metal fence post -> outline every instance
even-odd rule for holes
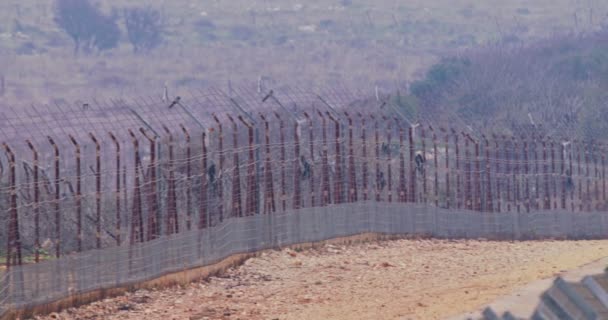
[[[166,125],[162,125],[163,129],[167,134],[169,138],[169,147],[168,145],[169,159],[168,170],[169,172],[167,194],[167,210],[165,219],[166,221],[166,228],[165,233],[168,235],[180,232],[179,231],[179,222],[177,208],[177,203],[175,171],[174,144],[174,138],[172,133]]]
[[[269,123],[267,119],[264,115],[260,114],[260,116],[264,122],[265,128],[265,148],[266,156],[264,170],[264,180],[265,184],[264,201],[264,214],[270,214],[276,212],[275,202],[273,181],[272,168],[272,157],[270,143],[270,134]],[[311,190],[311,194],[315,192]],[[312,186],[311,184],[311,189],[313,189]]]
[[[191,143],[191,137],[189,132],[183,124],[179,124],[185,137],[186,147],[186,217],[186,228],[188,231],[191,230],[192,218],[192,174],[191,164],[192,160]],[[207,174],[204,170],[202,174]],[[204,128],[203,133],[204,135]]]
[[[29,139],[25,141],[33,154],[33,164],[34,170],[33,174],[34,182],[34,227],[34,249],[35,263],[39,263],[39,256],[41,247],[40,244],[40,230],[39,226],[40,214],[40,194],[39,171],[39,154],[37,150]]]
[[[60,154],[58,146],[52,138],[49,135],[47,138],[49,142],[53,147],[55,156],[54,161],[54,173],[55,195],[54,203],[55,219],[55,231],[56,243],[55,254],[56,258],[60,258],[61,246],[61,240],[60,201],[60,179]]]
[[[19,230],[19,222],[17,202],[16,160],[15,155],[11,148],[7,143],[3,143],[3,147],[7,155],[9,162],[9,190],[10,198],[9,203],[10,207],[9,211],[8,228],[7,233],[8,235],[7,246],[6,270],[10,270],[11,265],[21,265],[22,263],[21,242]]]
[[[218,209],[220,223],[224,218],[224,211],[223,188],[223,173],[225,165],[225,157],[223,147],[223,127],[219,119],[216,114],[212,114],[213,117],[218,126],[218,145],[219,163],[217,183],[217,186],[219,202]]]
[[[140,127],[140,131],[149,142],[150,154],[150,162],[148,168],[148,182],[145,184],[148,186],[147,191],[147,198],[149,213],[147,222],[148,226],[146,240],[149,241],[156,239],[159,234],[160,236],[160,226],[158,222],[159,214],[158,209],[158,205],[156,165],[156,136],[148,135],[146,131]]]
[[[69,135],[70,140],[75,147],[76,178],[76,205],[77,243],[77,248],[78,252],[82,251],[82,240],[83,236],[82,231],[82,198],[81,175],[81,149],[79,144],[75,138],[71,135]]]
[[[140,178],[140,172],[141,164],[139,148],[139,141],[132,130],[128,129],[129,134],[131,135],[134,148],[134,186],[132,212],[131,222],[130,245],[134,245],[136,243],[144,241],[144,229],[142,207],[141,185]]]
[[[121,244],[121,202],[121,184],[120,180],[121,174],[121,158],[120,153],[121,155],[120,143],[116,137],[112,132],[109,132],[109,135],[115,145],[116,151],[116,184],[115,188],[116,192],[115,198],[116,208],[116,241],[118,246],[122,245]],[[127,201],[127,199],[124,200]]]
[[[243,217],[241,199],[241,190],[240,167],[239,151],[238,136],[238,126],[230,114],[227,114],[228,119],[229,119],[233,126],[233,161],[234,171],[232,183],[232,206],[231,217]]]

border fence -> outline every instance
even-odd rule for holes
[[[552,138],[536,131],[520,132],[515,136],[477,133],[469,129],[436,126],[428,122],[411,122],[387,102],[371,101],[342,89],[312,91],[290,88],[271,90],[243,88],[226,93],[216,90],[193,93],[188,97],[165,100],[145,98],[26,108],[6,108],[0,112],[0,139],[4,154],[0,159],[0,287],[0,316],[9,311],[39,305],[77,294],[149,280],[169,273],[212,264],[236,253],[254,252],[263,249],[371,232],[375,233],[443,237],[513,239],[554,238],[605,238],[608,231],[604,146],[596,142]]]

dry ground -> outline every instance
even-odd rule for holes
[[[229,270],[226,274],[186,286],[157,291],[139,291],[125,296],[103,301],[38,319],[242,319],[440,319],[478,308],[525,284],[538,279],[552,277],[562,272],[608,256],[608,241],[558,241],[516,242],[417,240],[399,240],[349,246],[327,245],[316,249],[297,252],[289,249],[264,253],[259,257],[248,260],[243,266]]]

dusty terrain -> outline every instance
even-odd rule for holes
[[[243,266],[229,270],[224,275],[186,286],[157,291],[142,291],[50,315],[39,319],[243,319],[441,319],[478,308],[515,289],[534,280],[555,276],[561,272],[592,262],[608,255],[608,241],[591,241],[495,242],[427,240],[400,240],[348,246],[328,245],[315,249],[298,252],[289,249],[269,252],[247,261]]]

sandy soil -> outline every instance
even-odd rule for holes
[[[381,319],[441,319],[478,308],[531,281],[554,276],[560,273],[608,256],[608,241],[587,241],[499,242],[426,240],[398,240],[377,243],[346,246],[327,245],[319,248],[297,252],[289,249],[269,252],[245,262],[243,266],[229,270],[226,274],[186,286],[157,291],[141,291],[37,319],[199,319]]]

